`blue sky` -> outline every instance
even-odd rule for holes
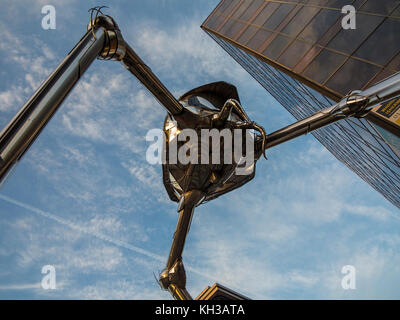
[[[0,192],[0,299],[170,299],[169,294],[160,290],[152,274],[164,269],[177,219],[176,203],[169,201],[161,181],[161,168],[147,163],[145,157],[147,130],[162,127],[165,112],[135,79],[117,62],[96,60],[92,65],[15,170]],[[268,161],[259,160],[255,179],[240,189],[197,208],[183,256],[188,276],[187,289],[195,296],[208,285],[218,282],[255,299],[400,299],[399,211],[334,157],[310,135],[269,150]],[[62,0],[0,1],[0,24],[2,35],[0,47],[0,127],[4,126],[83,35],[89,20],[88,8],[97,5],[108,5],[106,12],[116,19],[125,38],[166,85],[177,96],[203,83],[224,80],[237,86],[243,104],[250,117],[271,132],[295,120],[272,97],[199,28],[218,1],[212,0],[190,1],[177,0],[93,1]],[[43,265],[53,265],[56,270],[57,290],[45,290],[40,287]],[[49,3],[56,7],[57,30],[43,30],[41,8]],[[343,290],[341,268],[352,264],[356,269],[356,290]]]

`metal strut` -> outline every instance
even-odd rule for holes
[[[378,103],[382,103],[396,96],[400,95],[400,73],[396,73],[390,77],[362,91],[354,91],[345,96],[340,102],[330,107],[323,109],[308,117],[267,135],[265,149],[267,149],[275,146],[333,123],[344,118],[353,117],[361,118],[366,116],[371,109]]]
[[[186,289],[186,276],[182,260],[182,255],[187,235],[189,231],[195,207],[204,199],[204,193],[199,190],[193,190],[187,192],[181,197],[178,208],[179,216],[170,251],[166,267],[160,275],[159,282],[163,289],[168,290],[176,300],[192,300],[192,298]]]

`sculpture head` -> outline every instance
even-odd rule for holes
[[[183,194],[191,190],[200,190],[206,195],[202,201],[208,201],[237,188],[251,180],[255,174],[255,164],[262,153],[262,145],[265,138],[265,133],[261,127],[250,121],[240,105],[239,99],[236,88],[232,85],[225,82],[216,82],[193,89],[182,96],[179,100],[184,108],[183,114],[177,117],[167,114],[164,124],[165,145],[163,167],[163,181],[170,198],[174,201],[179,201]],[[184,162],[181,156],[185,156]],[[260,133],[256,134],[254,130]]]

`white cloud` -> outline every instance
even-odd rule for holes
[[[162,299],[168,299],[169,295],[158,288],[154,281],[153,286],[150,286],[146,283],[141,283],[140,281],[122,280],[116,281],[99,281],[92,285],[85,285],[82,287],[71,290],[68,295],[69,296],[74,299],[103,300],[115,299],[120,300],[145,300],[149,299],[153,300]]]
[[[18,70],[22,70],[24,74],[24,81],[17,81],[11,84],[5,83],[8,88],[0,92],[0,111],[14,111],[18,110],[31,94],[38,88],[40,84],[52,71],[50,66],[53,66],[56,57],[53,51],[43,42],[37,39],[31,40],[27,42],[25,38],[20,37],[16,34],[12,32],[4,25],[0,24],[2,30],[3,38],[0,44],[0,52],[2,56],[2,63],[6,64],[10,64],[14,66],[14,73]],[[33,41],[37,44],[31,48],[29,44]]]
[[[241,79],[249,77],[243,69],[227,56],[225,52],[200,28],[201,19],[197,17],[190,17],[167,30],[160,29],[154,21],[145,21],[137,28],[130,28],[134,33],[125,35],[129,43],[141,54],[146,57],[145,62],[154,67],[153,68],[167,77],[174,80],[175,85],[179,83],[178,91],[181,94],[190,89],[189,87],[182,87],[188,83],[200,85],[204,78],[212,79],[210,82],[220,80],[228,80],[237,82]]]
[[[23,103],[23,101],[20,95],[22,91],[22,87],[18,87],[14,86],[9,89],[0,93],[0,111],[8,111]]]

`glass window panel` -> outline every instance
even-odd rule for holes
[[[275,11],[279,6],[281,4],[277,3],[268,3],[264,8],[257,16],[253,23],[257,25],[262,26],[269,18]]]
[[[231,4],[233,4],[231,3],[236,1],[230,0],[224,0],[224,1],[218,10],[221,12],[222,12]]]
[[[206,25],[207,26],[211,28],[213,28],[215,24],[216,18],[217,20],[217,15],[215,14],[213,14],[209,19]]]
[[[352,1],[350,0],[334,0],[336,1],[329,0],[326,5],[326,7],[332,8],[341,9],[346,5],[352,4]]]
[[[244,24],[243,23],[238,21],[232,20],[233,22],[229,25],[231,26],[223,31],[221,29],[221,33],[228,37],[229,38],[234,38],[241,29],[242,28]]]
[[[264,27],[274,30],[285,18],[289,13],[295,6],[294,4],[281,4],[280,6],[268,20],[264,23]]]
[[[226,15],[230,14],[235,5],[241,0],[226,0],[227,4],[225,6],[223,3],[223,9],[222,7],[219,11],[224,13]]]
[[[296,37],[299,32],[303,29],[316,14],[320,9],[315,7],[303,7],[296,15],[286,26],[281,32]]]
[[[400,17],[400,5],[398,8],[391,13],[391,16]]]
[[[324,83],[339,66],[343,63],[346,58],[345,56],[328,50],[322,50],[319,54],[310,64],[305,70],[302,74],[307,77],[319,83]]]
[[[213,29],[215,30],[224,22],[225,18],[225,17],[221,15],[219,16],[218,16],[215,22]]]
[[[342,28],[338,34],[328,43],[327,47],[343,52],[350,54],[359,46],[378,25],[384,18],[379,16],[373,16],[360,13],[356,15],[356,29],[348,29],[346,30]]]
[[[307,26],[301,33],[298,37],[302,39],[307,40],[313,42],[317,42],[319,39],[331,26],[340,16],[340,11],[326,9],[322,9],[312,20]]]
[[[261,28],[249,42],[248,45],[251,49],[256,50],[267,38],[271,33],[271,32]]]
[[[367,83],[380,69],[375,66],[365,62],[351,58],[350,58],[327,83],[326,86],[344,95],[348,93],[349,91],[362,89]]]
[[[288,37],[280,35],[278,35],[270,44],[266,50],[264,50],[263,54],[269,58],[275,60],[279,55],[284,48],[289,44],[292,39]]]
[[[399,4],[399,0],[369,0],[358,10],[362,11],[387,15]]]
[[[355,55],[381,65],[386,65],[389,60],[400,50],[400,21],[393,19],[387,19],[366,41],[357,51]]]
[[[329,0],[310,0],[306,3],[309,4],[321,6],[327,6],[325,5],[329,4]],[[348,1],[350,0],[346,0]]]
[[[400,53],[398,53],[389,63],[387,66],[387,68],[388,68],[395,71],[399,72],[400,70]]]
[[[225,35],[227,31],[228,30],[233,26],[235,21],[231,19],[227,19],[229,20],[225,22],[225,23],[220,30],[220,33]]]
[[[250,26],[249,25],[245,31],[244,31],[240,37],[239,36],[238,42],[242,44],[246,44],[249,40],[255,34],[259,28],[251,25]]]
[[[395,135],[389,131],[378,125],[374,123],[373,124],[371,123],[378,131],[383,137],[387,143],[389,143],[392,147],[396,148],[397,153],[400,154],[400,141],[399,137]]]
[[[311,45],[301,41],[297,40],[289,46],[282,55],[279,59],[278,62],[292,69],[311,47]]]
[[[215,14],[211,17],[210,18],[207,24],[205,25],[211,29],[215,29],[218,25],[218,21],[221,21],[217,18],[220,18],[217,13]]]
[[[371,86],[390,76],[394,74],[395,72],[392,70],[386,69],[382,69],[374,79],[372,80],[370,85],[368,86]]]
[[[240,6],[239,4],[239,6],[236,10],[232,16],[233,18],[238,19],[246,10],[249,6],[253,0],[244,0]]]
[[[240,18],[242,20],[248,21],[255,13],[265,1],[263,0],[254,0],[252,3]]]

